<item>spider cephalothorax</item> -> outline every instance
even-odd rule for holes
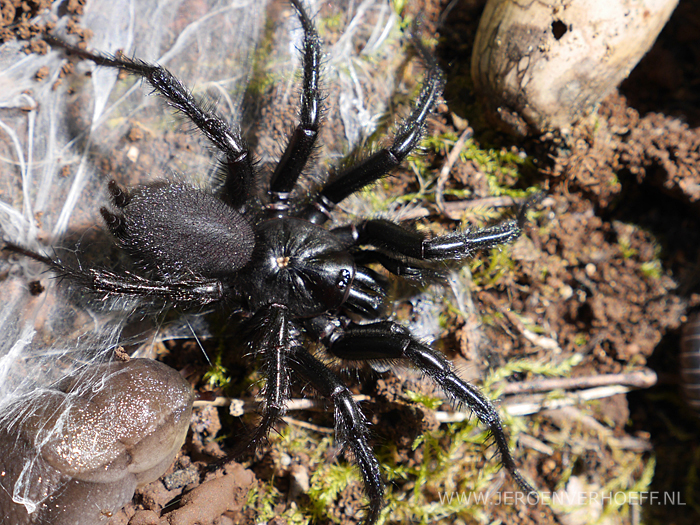
[[[332,356],[348,362],[406,360],[435,381],[455,403],[467,405],[490,430],[505,468],[524,490],[532,490],[516,470],[499,417],[491,403],[474,387],[458,377],[449,361],[441,353],[420,342],[403,326],[381,319],[388,292],[386,279],[366,264],[379,264],[393,274],[419,279],[435,277],[430,262],[459,260],[471,256],[474,251],[508,243],[520,235],[519,221],[509,220],[485,229],[460,232],[429,239],[390,220],[368,220],[329,230],[325,226],[335,206],[350,195],[390,173],[417,147],[429,114],[443,91],[443,76],[433,60],[418,46],[429,66],[422,90],[411,115],[400,125],[392,144],[339,173],[305,204],[292,196],[318,136],[322,98],[319,88],[320,46],[316,31],[300,0],[292,0],[304,30],[303,58],[304,72],[299,122],[266,189],[262,205],[253,193],[257,175],[247,146],[239,133],[211,111],[204,110],[178,80],[163,68],[134,59],[107,56],[75,48],[53,38],[47,40],[102,66],[121,69],[143,77],[173,106],[191,120],[223,154],[222,165],[225,181],[219,194],[177,183],[161,182],[126,190],[113,181],[109,185],[111,205],[101,210],[108,228],[123,248],[139,263],[143,273],[115,272],[97,268],[71,268],[56,260],[10,244],[6,247],[41,261],[60,273],[98,294],[155,297],[179,307],[200,307],[211,303],[249,313],[256,328],[255,353],[261,356],[266,383],[262,422],[251,440],[262,438],[285,410],[292,370],[335,404],[341,441],[351,449],[360,467],[370,502],[366,523],[376,523],[382,507],[383,489],[378,462],[369,447],[366,421],[347,388],[325,364],[305,349],[305,341],[319,341]]]

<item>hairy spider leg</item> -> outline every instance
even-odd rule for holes
[[[264,401],[262,407],[262,417],[254,432],[242,445],[238,446],[231,456],[235,457],[241,454],[247,449],[266,437],[272,427],[278,419],[284,415],[289,397],[290,374],[289,357],[292,351],[298,351],[300,346],[298,330],[290,322],[288,308],[282,305],[272,304],[258,311],[249,324],[248,330],[253,336],[251,343],[255,354],[261,357],[263,363],[262,368],[266,381],[264,389]]]
[[[81,49],[46,34],[44,38],[49,44],[59,46],[71,53],[91,61],[100,66],[117,68],[137,75],[143,78],[160,94],[165,97],[170,105],[187,116],[218,149],[224,153],[225,157],[222,161],[226,176],[224,184],[225,199],[234,208],[242,210],[249,198],[253,187],[253,168],[251,155],[247,144],[237,129],[233,129],[216,113],[203,109],[190,92],[177,78],[164,68],[135,58],[117,57]]]
[[[448,272],[439,269],[423,267],[418,265],[414,262],[394,255],[389,255],[378,250],[366,249],[364,248],[354,254],[354,258],[357,265],[366,265],[374,263],[379,264],[393,274],[416,282],[422,285],[433,283],[444,283],[449,276]]]
[[[397,252],[389,253],[364,247],[358,248],[359,235],[357,225],[350,224],[330,230],[347,249],[352,252],[357,265],[364,266],[377,262],[393,274],[425,284],[432,282],[444,282],[448,274],[438,269],[424,267]]]
[[[166,281],[144,278],[129,272],[116,273],[105,269],[89,268],[85,270],[81,267],[75,268],[65,265],[58,259],[54,259],[37,253],[11,242],[5,241],[3,249],[29,257],[46,265],[56,272],[59,278],[68,278],[70,281],[106,296],[115,295],[153,297],[157,297],[185,307],[190,306],[202,306],[221,301],[226,294],[220,280],[194,275],[174,281]]]
[[[457,232],[429,239],[419,233],[385,220],[369,220],[356,225],[348,225],[331,230],[346,247],[352,250],[357,264],[362,265],[377,262],[393,274],[424,283],[446,279],[446,272],[422,266],[421,261],[431,262],[435,261],[458,260],[473,256],[476,251],[490,248],[513,241],[521,234],[520,221],[511,220],[486,228]],[[372,246],[380,250],[359,247],[363,245]]]
[[[480,229],[455,232],[429,239],[420,234],[385,220],[369,220],[358,225],[357,245],[366,244],[385,249],[392,253],[400,254],[415,259],[426,261],[458,260],[471,257],[479,250],[487,249],[510,242],[518,238],[522,230],[516,220],[508,220],[490,227]]]
[[[459,378],[450,362],[438,351],[417,341],[407,328],[390,321],[385,321],[361,325],[352,323],[344,327],[328,319],[317,318],[309,326],[319,337],[330,353],[341,359],[349,361],[394,360],[399,359],[407,360],[441,387],[455,405],[463,404],[470,408],[487,428],[494,439],[502,464],[520,488],[529,494],[537,494],[536,490],[525,480],[518,470],[510,451],[507,438],[499,415],[492,403],[475,387]]]
[[[262,369],[266,380],[262,418],[251,437],[231,455],[235,457],[264,438],[277,420],[284,415],[289,397],[290,366],[297,370],[322,396],[330,399],[335,405],[336,438],[341,446],[349,445],[360,468],[370,501],[370,508],[364,522],[369,524],[376,523],[382,507],[384,488],[379,469],[379,464],[367,441],[368,431],[364,416],[352,397],[349,390],[336,375],[320,361],[309,354],[300,342],[300,331],[290,320],[288,309],[281,305],[272,304],[257,313],[248,326],[248,330],[255,335],[251,342],[255,353],[263,359]]]
[[[317,138],[322,110],[322,97],[319,89],[321,48],[319,38],[313,23],[299,0],[291,0],[296,9],[304,31],[303,54],[303,81],[299,122],[292,135],[270,181],[270,196],[274,204],[279,203],[277,207],[283,210],[287,207],[286,202],[308,160],[311,155]]]
[[[324,224],[330,216],[330,212],[338,203],[355,192],[387,175],[401,163],[417,146],[423,135],[426,119],[442,93],[444,82],[442,72],[433,60],[415,107],[409,116],[402,124],[395,135],[392,145],[377,152],[355,165],[345,170],[324,186],[314,201],[304,210],[302,217],[316,224]]]
[[[349,309],[369,319],[374,319],[383,314],[382,309],[387,292],[388,286],[388,281],[372,269],[356,264],[355,277],[349,292],[347,301],[344,303],[343,308]]]
[[[375,524],[381,512],[384,495],[384,487],[377,460],[368,444],[368,431],[365,418],[348,389],[336,375],[321,362],[302,348],[290,357],[290,364],[301,373],[322,396],[331,399],[335,406],[336,438],[344,445],[348,445],[352,451],[361,471],[364,483],[369,499],[369,509],[364,521],[365,524]]]
[[[528,197],[518,208],[516,220],[509,220],[489,227],[452,233],[429,239],[417,232],[387,220],[366,220],[357,225],[352,224],[331,230],[347,249],[355,247],[354,256],[358,264],[377,262],[393,274],[422,282],[445,279],[445,272],[421,266],[420,261],[434,262],[439,261],[459,260],[472,257],[477,251],[491,248],[514,241],[519,237],[526,219],[526,212],[543,199],[543,193],[537,193]],[[379,249],[357,248],[363,245],[372,246]]]

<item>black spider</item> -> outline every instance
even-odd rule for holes
[[[429,66],[424,85],[412,113],[399,128],[391,145],[339,173],[306,204],[291,195],[316,143],[320,121],[322,96],[319,89],[320,42],[315,29],[300,0],[291,0],[303,27],[303,86],[299,121],[269,183],[263,204],[254,194],[256,175],[248,147],[240,134],[212,112],[203,109],[184,86],[164,68],[135,59],[108,56],[79,49],[48,36],[47,40],[99,65],[121,69],[143,77],[175,108],[188,117],[223,154],[224,185],[218,196],[180,183],[158,182],[127,190],[110,181],[111,207],[100,210],[108,227],[120,245],[147,270],[141,275],[95,268],[75,268],[7,242],[6,248],[41,261],[59,273],[99,294],[155,297],[182,308],[199,307],[212,303],[247,312],[255,329],[255,352],[262,357],[266,382],[262,420],[250,442],[257,442],[284,413],[293,369],[335,404],[339,440],[351,448],[361,470],[370,503],[365,522],[373,525],[380,515],[384,490],[377,461],[367,443],[368,431],[364,416],[341,380],[322,362],[304,348],[304,339],[320,341],[330,354],[344,361],[407,360],[436,382],[456,404],[467,405],[492,434],[503,465],[522,489],[534,492],[516,469],[498,413],[488,399],[475,387],[460,379],[444,355],[418,341],[401,325],[381,319],[388,290],[387,280],[366,265],[375,262],[397,275],[422,280],[435,274],[429,262],[462,260],[477,251],[513,241],[521,232],[519,221],[510,220],[488,228],[450,234],[430,239],[388,220],[368,220],[329,230],[323,227],[338,202],[390,173],[415,149],[423,133],[425,121],[442,92],[443,77],[434,60],[417,45]]]

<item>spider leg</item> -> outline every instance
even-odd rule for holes
[[[429,239],[418,233],[402,226],[386,220],[367,220],[358,225],[353,225],[336,228],[332,230],[338,239],[348,248],[353,245],[370,245],[388,252],[383,259],[379,258],[378,262],[397,275],[405,272],[410,275],[416,271],[408,260],[401,265],[400,256],[423,261],[459,260],[473,256],[476,251],[490,248],[509,243],[519,237],[526,219],[526,212],[538,204],[544,197],[544,193],[538,192],[530,196],[517,206],[517,220],[507,220],[490,227],[457,232]],[[391,260],[399,258],[398,263]]]
[[[303,56],[303,83],[299,121],[277,166],[270,182],[270,191],[271,197],[275,202],[286,201],[311,154],[317,138],[321,113],[321,96],[319,88],[320,66],[320,41],[314,26],[301,1],[297,0],[291,0],[296,9],[304,31]]]
[[[291,359],[291,363],[314,387],[321,395],[331,399],[335,406],[336,434],[338,439],[351,448],[354,454],[355,460],[359,465],[370,502],[368,512],[364,520],[365,525],[372,525],[378,520],[382,506],[384,494],[384,486],[380,474],[378,462],[367,442],[368,431],[365,419],[349,390],[334,373],[329,370],[324,364],[301,348]]]
[[[357,225],[351,224],[330,230],[345,249],[351,251],[359,268],[371,263],[378,263],[395,275],[422,283],[439,281],[444,282],[447,276],[446,272],[423,266],[410,258],[400,253],[396,250],[389,250],[393,253],[365,248],[358,248],[359,243],[359,233]]]
[[[363,249],[354,254],[356,264],[363,266],[372,263],[378,263],[393,274],[419,283],[426,284],[432,282],[443,282],[448,278],[448,273],[435,269],[422,267],[405,258],[394,255],[391,256],[376,250],[367,250]]]
[[[368,220],[357,226],[357,245],[367,244],[415,259],[430,261],[457,260],[473,256],[476,251],[490,248],[510,242],[518,238],[522,230],[517,220],[508,220],[490,227],[453,233],[429,239],[418,233],[386,220]]]
[[[257,312],[250,325],[250,332],[255,336],[253,342],[254,352],[263,358],[263,371],[266,381],[264,392],[264,402],[261,421],[248,442],[239,447],[232,455],[236,456],[265,437],[273,425],[285,412],[286,403],[289,398],[289,374],[288,357],[293,348],[298,346],[298,333],[289,320],[289,312],[286,307],[274,304],[264,308]]]
[[[80,49],[50,35],[44,35],[44,39],[51,45],[58,45],[71,53],[94,62],[100,66],[117,68],[137,75],[147,80],[156,91],[167,99],[169,105],[185,114],[224,155],[223,166],[226,174],[225,187],[226,195],[231,205],[240,209],[246,201],[252,188],[253,174],[252,159],[246,143],[238,130],[232,129],[220,116],[201,107],[187,88],[173,75],[163,67],[132,58],[112,56]]]
[[[225,297],[225,291],[222,282],[216,279],[206,278],[193,275],[187,278],[180,278],[166,281],[149,279],[127,272],[117,273],[108,270],[91,268],[87,269],[70,267],[64,264],[59,260],[42,255],[9,242],[5,242],[3,249],[24,255],[45,264],[57,273],[59,277],[67,279],[94,292],[101,293],[106,297],[115,295],[128,296],[154,297],[169,301],[178,306],[186,307],[201,306],[220,301]]]
[[[488,228],[459,232],[428,239],[419,233],[385,220],[369,220],[356,225],[349,225],[336,228],[331,231],[347,250],[352,250],[357,264],[362,266],[376,261],[393,274],[424,283],[434,281],[444,281],[446,276],[444,272],[420,265],[420,261],[432,261],[457,260],[472,256],[478,250],[494,247],[515,240],[521,233],[521,221],[509,220]],[[362,245],[369,245],[379,249],[357,248]]]
[[[392,145],[373,154],[364,160],[341,173],[329,183],[325,185],[315,200],[303,213],[303,217],[316,224],[323,224],[329,217],[330,211],[345,198],[388,174],[402,162],[416,147],[422,136],[426,120],[436,102],[442,93],[444,82],[442,73],[437,65],[432,64],[415,107],[410,115],[402,124],[396,134]]]
[[[494,439],[502,464],[520,488],[529,494],[536,494],[535,490],[522,476],[517,468],[508,446],[508,441],[499,415],[492,403],[476,388],[458,377],[449,361],[439,352],[419,342],[412,336],[407,328],[390,321],[380,322],[363,325],[351,324],[344,328],[338,323],[328,318],[319,317],[307,324],[332,354],[342,359],[352,361],[407,359],[420,370],[433,379],[456,404],[465,404],[473,411],[481,422],[486,425]]]
[[[385,278],[368,268],[357,265],[352,287],[350,288],[347,300],[343,306],[350,309],[366,318],[371,319],[377,318],[381,315],[386,297],[386,291],[388,284]]]

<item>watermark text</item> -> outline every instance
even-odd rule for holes
[[[647,491],[587,492],[568,493],[563,491],[553,492],[528,493],[519,491],[496,492],[491,494],[484,492],[458,492],[444,492],[439,494],[440,503],[444,505],[457,504],[461,506],[482,505],[537,505],[541,503],[547,505],[580,507],[593,504],[605,506],[612,505],[618,506],[629,505],[647,505],[682,506],[687,504],[682,500],[680,492]]]

